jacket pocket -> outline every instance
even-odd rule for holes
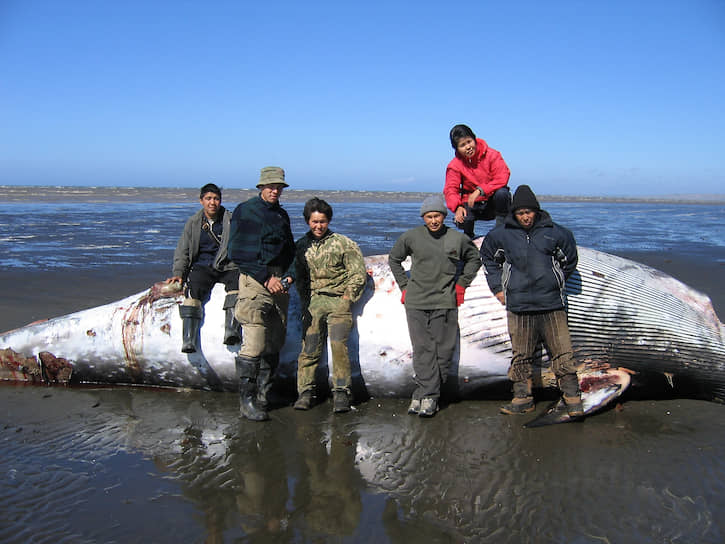
[[[502,288],[505,298],[507,295],[508,285],[510,280],[511,272],[511,264],[508,262],[504,262],[502,266],[502,274],[501,276]]]
[[[560,289],[563,289],[565,285],[565,279],[563,271],[559,263],[554,256],[552,258],[552,268],[557,284]]]

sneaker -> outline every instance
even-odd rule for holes
[[[410,414],[415,415],[419,414],[421,407],[421,400],[419,399],[412,399],[407,411],[409,415]]]
[[[421,417],[433,417],[438,410],[438,406],[437,399],[428,397],[425,398],[420,401],[420,410],[418,414]]]
[[[516,415],[528,413],[534,410],[535,406],[533,398],[529,397],[530,398],[524,399],[514,398],[511,403],[501,406],[500,413],[510,415]]]
[[[333,392],[333,413],[341,413],[350,411],[350,397],[347,391],[343,390],[337,390]]]
[[[312,407],[313,399],[312,391],[306,390],[299,395],[297,400],[294,404],[294,409],[299,410],[308,410]]]

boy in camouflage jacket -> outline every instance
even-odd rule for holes
[[[310,230],[296,242],[296,285],[303,309],[303,347],[298,359],[297,377],[298,399],[294,405],[295,409],[308,410],[315,400],[315,374],[328,333],[332,350],[333,396],[333,412],[346,412],[350,410],[351,392],[351,370],[347,344],[352,325],[351,305],[361,297],[367,277],[363,256],[357,244],[345,236],[333,232],[328,228],[333,214],[331,206],[323,200],[314,197],[305,204],[303,214]]]

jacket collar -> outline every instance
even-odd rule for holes
[[[553,226],[553,221],[549,213],[544,210],[539,210],[533,225],[528,231],[532,231],[538,228],[550,227]],[[504,225],[507,228],[514,228],[522,230],[525,230],[517,221],[512,212],[510,212],[506,217]]]

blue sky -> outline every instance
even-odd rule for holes
[[[197,187],[211,180],[227,188],[252,188],[263,165],[282,165],[293,188],[411,191],[441,190],[446,166],[452,155],[447,133],[455,123],[466,123],[493,148],[500,150],[512,170],[511,186],[527,183],[542,194],[643,196],[682,193],[725,193],[725,3],[720,0],[645,1],[415,2],[378,1],[352,2],[201,2],[0,0],[0,185],[97,185]]]

